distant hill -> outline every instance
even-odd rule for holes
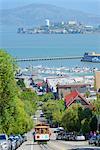
[[[100,16],[96,16],[92,14],[87,13],[76,10],[66,10],[66,9],[61,7],[57,7],[53,5],[45,4],[33,4],[29,5],[22,7],[11,9],[0,10],[0,24],[13,25],[21,26],[25,26],[44,25],[45,23],[45,19],[50,19],[50,21],[55,22],[63,21],[74,20],[80,21],[80,22],[88,24],[100,24]]]

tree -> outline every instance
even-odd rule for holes
[[[79,132],[81,127],[81,120],[80,120],[78,112],[80,112],[77,110],[79,110],[81,106],[78,104],[74,104],[68,108],[67,109],[63,117],[62,118],[62,125],[64,126],[65,130],[69,132],[70,130],[70,132],[74,131]]]
[[[85,94],[87,98],[90,96],[90,91],[87,90]]]
[[[31,116],[34,114],[37,108],[37,104],[39,100],[38,101],[39,98],[36,94],[35,92],[30,89],[26,89],[20,93],[20,98],[23,102],[24,104],[24,108],[28,115]]]
[[[62,100],[54,101],[56,100],[48,100],[47,103],[46,101],[42,107],[43,112],[45,113],[46,117],[50,124],[54,123],[52,124],[56,125],[60,125],[61,123],[62,118],[64,111],[64,101]]]
[[[81,125],[81,130],[83,134],[89,133],[91,129],[90,126],[90,119],[88,118],[86,118],[82,120]]]
[[[41,97],[41,101],[46,102],[49,100],[54,100],[54,95],[53,94],[49,92],[50,93],[47,93]]]
[[[96,131],[97,129],[97,120],[96,115],[93,115],[93,116],[90,121],[90,127],[91,131]]]
[[[17,87],[15,79],[15,65],[13,60],[11,56],[2,50],[0,50],[0,132],[6,133],[9,134],[13,132],[14,133],[21,133],[26,132],[30,129],[31,129],[33,123],[30,117],[27,113],[24,108],[24,103],[20,100],[19,95],[19,89]]]
[[[25,88],[25,86],[24,79],[18,79],[17,84],[23,91]]]
[[[96,100],[94,100],[93,104],[94,108],[93,111],[97,118],[97,129],[99,132],[100,128],[100,97],[98,95]]]

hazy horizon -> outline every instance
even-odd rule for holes
[[[56,1],[52,0],[28,0],[29,1],[25,0],[20,0],[22,1],[18,0],[0,0],[0,9],[7,9],[14,8],[27,5],[34,3],[37,4],[35,3],[40,4],[50,4],[66,8],[67,9],[73,9],[80,10],[85,12],[92,13],[98,15],[100,15],[100,0],[80,0],[82,1],[78,0],[54,0]]]

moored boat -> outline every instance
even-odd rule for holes
[[[100,54],[98,54],[94,52],[90,53],[85,53],[81,60],[82,61],[91,62],[100,63]]]

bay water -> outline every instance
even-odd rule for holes
[[[85,52],[91,52],[95,51],[96,53],[100,53],[100,34],[18,34],[17,32],[17,28],[19,27],[11,27],[4,25],[6,26],[0,26],[0,49],[3,49],[10,53],[13,57],[21,58],[36,57],[46,57],[53,56],[51,57],[60,56],[83,56]],[[25,67],[31,64],[32,65],[39,65],[51,67],[58,67],[62,66],[67,67],[89,67],[100,68],[100,63],[94,63],[82,62],[79,60],[72,59],[70,60],[58,60],[48,61],[28,62],[21,62],[17,64],[21,66],[21,67]]]

